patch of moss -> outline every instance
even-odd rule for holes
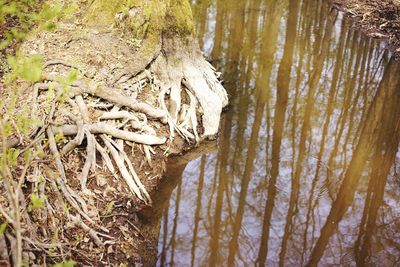
[[[131,40],[143,40],[141,49],[143,53],[148,54],[154,53],[155,49],[160,42],[162,35],[170,37],[179,37],[183,39],[194,34],[194,28],[193,16],[190,4],[188,0],[124,0],[118,1],[94,0],[89,9],[86,19],[87,23],[93,26],[108,27],[115,25],[124,36]]]
[[[116,14],[122,10],[126,5],[128,0],[113,1],[103,0],[95,0],[91,4],[85,17],[85,21],[90,25],[95,26],[102,26],[106,27],[112,25],[115,21]]]
[[[195,29],[193,20],[193,16],[191,6],[187,0],[170,0],[169,6],[167,10],[166,19],[166,24],[164,30],[165,34],[178,35],[184,37],[194,34],[194,29]]]

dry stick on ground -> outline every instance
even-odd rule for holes
[[[44,64],[43,69],[45,69],[50,66],[55,65],[62,65],[66,67],[72,68],[78,70],[86,77],[92,79],[90,78],[94,78],[93,77],[89,75],[81,69],[78,67],[72,64],[71,64],[59,59],[55,59],[48,61]]]
[[[97,232],[88,226],[84,223],[79,215],[73,216],[74,215],[69,215],[70,219],[79,226],[91,236],[97,246],[102,247],[104,246],[103,242],[100,239]]]

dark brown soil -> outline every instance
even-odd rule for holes
[[[386,43],[388,48],[393,52],[397,60],[400,60],[400,0],[334,0],[333,2],[334,6],[353,19],[355,27],[359,28],[370,37],[380,39]]]

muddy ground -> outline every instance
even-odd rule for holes
[[[334,0],[333,5],[337,8],[342,11],[348,16],[352,18],[355,27],[360,29],[370,37],[382,40],[387,46],[390,51],[393,52],[397,60],[400,60],[400,0]]]

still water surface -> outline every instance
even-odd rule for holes
[[[400,135],[400,68],[380,44],[351,29],[349,22],[322,0],[196,0],[193,4],[200,44],[207,55],[222,72],[231,103],[222,123],[218,144],[195,156],[190,155],[169,167],[164,192],[169,197],[159,201],[155,218],[158,226],[157,265],[166,266],[400,266],[400,155],[398,151]]]

